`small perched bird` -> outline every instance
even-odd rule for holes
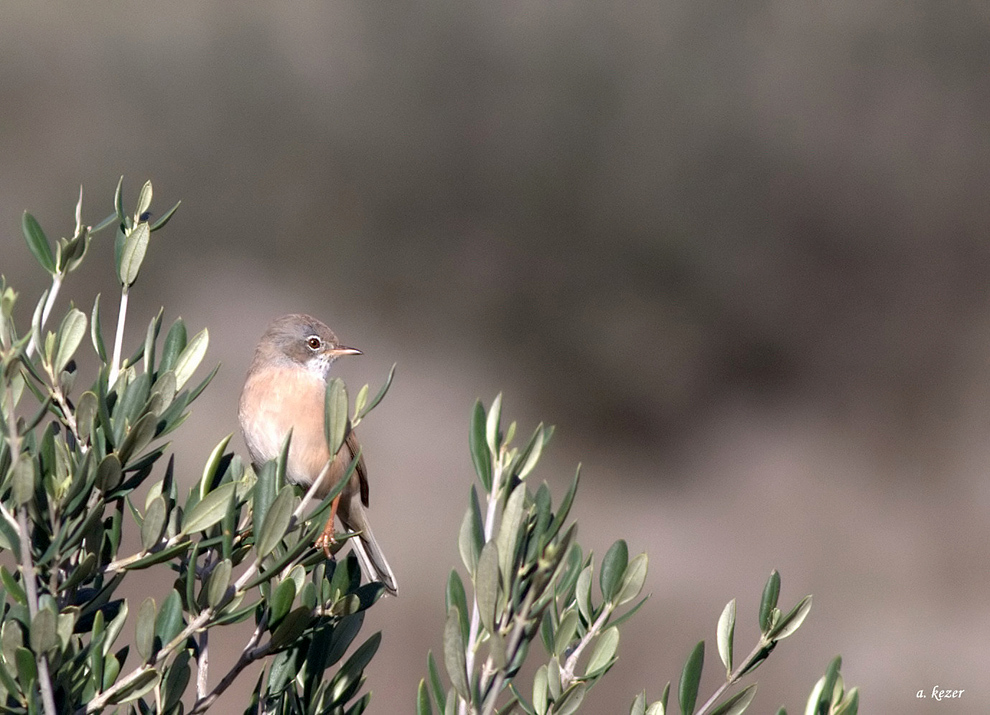
[[[362,354],[359,350],[342,346],[328,326],[309,315],[291,314],[277,319],[270,324],[258,345],[240,398],[239,419],[243,435],[252,459],[258,465],[277,457],[290,429],[292,434],[286,467],[287,479],[308,489],[323,474],[316,496],[322,499],[337,485],[359,448],[354,432],[350,432],[329,468],[325,469],[332,456],[326,443],[324,427],[327,377],[331,363],[340,356]],[[331,514],[317,545],[326,551],[333,542],[334,514],[338,515],[345,529],[357,532],[357,537],[351,540],[366,576],[381,582],[391,595],[398,593],[395,577],[372,532],[367,517],[369,490],[366,467],[362,455],[347,485],[331,505]]]

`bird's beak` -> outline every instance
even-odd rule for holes
[[[345,355],[359,355],[364,354],[359,350],[354,348],[339,346],[328,351],[331,357],[336,358]]]

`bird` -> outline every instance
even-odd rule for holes
[[[324,427],[327,377],[332,363],[341,356],[362,354],[360,350],[344,346],[326,324],[308,314],[289,314],[273,320],[258,343],[240,398],[238,415],[243,437],[252,460],[257,466],[277,457],[289,432],[291,437],[286,466],[286,478],[307,489],[323,476],[315,495],[322,499],[336,486],[355,457],[359,460],[348,483],[332,503],[330,517],[316,544],[329,555],[329,548],[335,541],[333,534],[335,515],[339,517],[343,527],[357,534],[351,541],[365,575],[382,583],[387,594],[397,595],[396,579],[368,523],[369,488],[367,468],[354,431],[350,429],[336,457],[329,453]]]

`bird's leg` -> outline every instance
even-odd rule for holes
[[[315,546],[322,549],[329,560],[332,556],[330,550],[331,547],[337,543],[334,534],[334,523],[341,496],[339,493],[333,500],[331,504],[330,514],[322,534],[316,541]]]

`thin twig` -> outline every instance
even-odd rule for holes
[[[253,662],[266,656],[271,651],[271,642],[259,648],[257,645],[267,626],[267,610],[251,637],[245,645],[238,660],[232,668],[209,694],[199,694],[189,715],[193,715],[204,712],[211,707],[216,700],[234,681],[241,672]]]
[[[128,286],[122,286],[115,339],[111,365],[111,369],[109,374],[108,383],[112,387],[116,381],[119,371],[121,350],[125,325],[128,302]]]
[[[28,604],[29,615],[33,622],[38,612],[39,604],[37,588],[37,577],[33,562],[31,536],[28,526],[27,506],[22,505],[17,508],[17,530],[20,543],[21,571]],[[45,715],[57,715],[46,654],[36,654],[36,662],[38,670],[38,684],[42,699]],[[13,404],[11,404],[6,415],[8,426],[8,444],[11,463],[16,465],[20,459],[20,437],[18,433]]]
[[[727,689],[738,682],[759,656],[762,651],[770,645],[761,638],[760,642],[747,657],[705,703],[696,711],[695,715],[704,715],[718,700]]]
[[[186,639],[206,627],[218,611],[244,590],[246,585],[259,571],[263,559],[257,556],[250,565],[234,584],[228,587],[227,591],[216,606],[205,609],[193,620],[171,641],[160,649],[153,661],[139,666],[94,698],[85,707],[75,711],[80,715],[98,712],[118,693],[126,688],[150,669],[155,667],[185,643]],[[311,499],[321,479],[317,479],[293,514],[287,532],[292,529],[302,511]],[[123,562],[116,562],[108,566],[118,566]],[[179,537],[173,537],[168,543]],[[126,561],[137,559],[130,557]]]
[[[491,490],[487,496],[487,507],[484,528],[484,536],[483,543],[490,541],[494,530],[494,524],[496,517],[498,497],[503,468],[499,455],[493,455],[493,470]],[[473,670],[476,656],[478,634],[480,623],[480,612],[476,593],[473,599],[472,610],[468,639],[465,647],[466,669],[469,679]],[[459,704],[459,715],[467,715],[469,703],[462,699]]]
[[[561,686],[562,690],[566,689],[575,679],[574,675],[579,657],[590,642],[598,635],[610,616],[614,609],[611,603],[606,603],[602,612],[566,660],[565,665],[561,673]]]

